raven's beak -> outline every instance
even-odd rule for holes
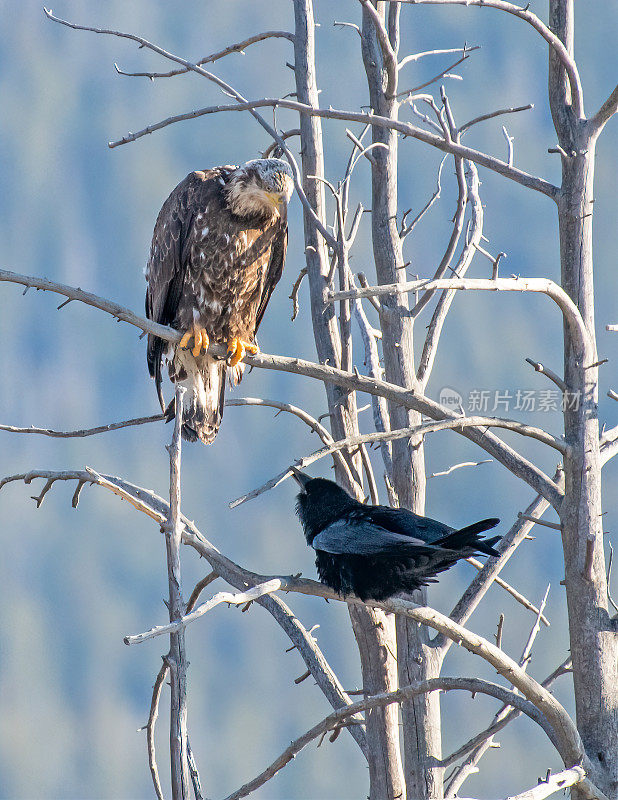
[[[291,468],[292,472],[292,476],[296,481],[299,485],[303,493],[306,491],[306,485],[311,479],[311,477],[297,468],[293,466]]]

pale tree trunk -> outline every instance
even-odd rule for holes
[[[350,616],[359,650],[364,691],[371,694],[394,690],[397,686],[397,672],[395,659],[395,639],[393,626],[384,612],[366,607],[350,606]],[[387,800],[405,797],[399,747],[398,713],[395,705],[376,709],[367,715],[366,729],[370,786],[369,800]],[[314,333],[319,361],[339,368],[341,360],[341,346],[333,304],[325,303],[329,268],[325,243],[305,212],[305,243]],[[315,106],[319,105],[316,79],[313,6],[311,0],[295,0],[295,68],[297,97],[300,102]],[[355,395],[331,384],[326,386],[332,433],[337,440],[358,434],[358,425]],[[303,176],[324,176],[321,122],[318,118],[300,114]],[[324,187],[319,181],[305,178],[304,188],[309,200],[320,219],[324,220]],[[344,474],[338,474],[338,479],[352,490]],[[359,460],[357,456],[353,462],[359,472]]]
[[[596,135],[590,123],[575,116],[563,69],[550,51],[549,93],[553,118],[562,151],[562,184],[558,205],[562,286],[578,306],[590,335],[588,353],[578,351],[565,325],[564,340],[565,383],[568,394],[564,416],[566,440],[572,449],[565,461],[565,496],[560,509],[565,562],[565,578],[578,729],[591,762],[600,768],[594,782],[611,798],[618,792],[618,641],[615,628],[609,618],[603,542],[598,410],[598,368],[590,365],[596,363],[592,238],[593,186]],[[573,0],[550,0],[550,26],[573,54],[574,30]],[[575,787],[571,793],[578,798],[583,795]]]
[[[372,131],[372,143],[384,143],[387,147],[373,149],[372,184],[372,242],[378,284],[393,284],[406,280],[401,238],[397,226],[398,202],[398,135],[392,130],[374,127]],[[443,770],[432,765],[441,757],[441,726],[439,693],[428,693],[402,703],[404,773],[407,795],[410,800],[441,797]],[[409,309],[408,295],[404,293],[382,297],[380,319],[386,381],[411,389],[418,388],[414,358],[413,319],[404,312]],[[396,621],[398,672],[399,684],[404,685],[439,676],[442,659],[431,647],[427,629],[401,616]],[[376,25],[368,10],[364,8],[362,24],[362,53],[368,84],[371,109],[378,115],[398,119],[397,70],[390,84],[376,30]],[[425,466],[422,440],[398,439],[392,445],[392,483],[400,505],[420,514],[424,514],[425,496]],[[398,20],[400,5],[392,3],[387,12],[385,3],[376,3],[375,7],[389,36],[391,46],[396,58],[398,47]],[[421,414],[391,403],[389,409],[391,430],[420,425]],[[426,592],[418,592],[420,602],[426,603]]]

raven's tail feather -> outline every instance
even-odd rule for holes
[[[498,556],[501,554],[493,547],[502,537],[498,536],[487,539],[480,538],[479,534],[496,526],[501,521],[497,518],[490,518],[472,524],[461,529],[457,530],[432,543],[441,547],[456,550],[462,550],[467,548],[471,548],[479,552],[489,556]]]

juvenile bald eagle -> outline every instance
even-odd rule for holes
[[[247,352],[258,353],[255,336],[274,288],[282,275],[287,243],[287,205],[293,190],[292,173],[287,163],[279,159],[255,159],[240,167],[224,166],[190,173],[172,192],[162,207],[155,224],[147,269],[146,315],[150,319],[175,328],[184,334],[177,347],[154,336],[148,335],[147,360],[150,374],[155,380],[161,408],[171,418],[174,413],[173,401],[166,409],[161,386],[161,359],[166,354],[171,382],[179,382],[187,388],[183,401],[183,438],[208,444],[214,440],[222,418],[226,373],[230,367],[232,383],[240,382],[244,368],[241,362]],[[210,342],[227,345],[227,358],[223,360],[207,354]]]

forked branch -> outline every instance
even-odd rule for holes
[[[379,396],[408,408],[419,411],[435,420],[456,419],[455,415],[448,409],[420,394],[380,380],[346,372],[328,365],[317,364],[299,359],[261,354],[245,356],[245,363],[251,366],[284,371],[309,377],[328,382],[350,391],[360,391]],[[182,336],[178,331],[139,316],[117,304],[87,292],[40,278],[21,275],[5,270],[0,270],[0,281],[14,282],[25,286],[55,292],[98,308],[149,333],[177,344]],[[540,493],[556,507],[561,503],[562,493],[548,476],[508,445],[490,432],[463,427],[459,432],[476,443]],[[217,345],[209,345],[209,352],[218,356],[225,356],[225,347]],[[368,290],[355,290],[361,292]]]

